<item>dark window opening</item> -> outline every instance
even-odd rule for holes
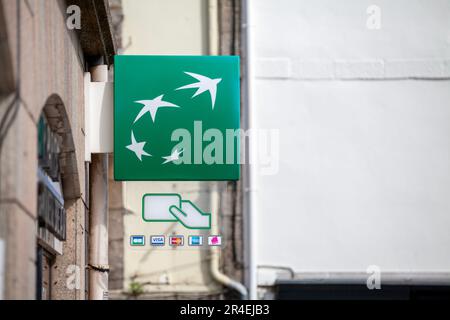
[[[64,200],[61,180],[60,163],[61,137],[54,132],[49,125],[45,115],[41,115],[38,125],[38,186],[37,184],[38,198],[37,209],[38,213],[37,236],[38,240],[37,253],[37,263],[36,294],[38,300],[50,300],[52,296],[52,267],[55,261],[57,255],[62,253],[62,242],[66,240],[66,211],[64,207]]]

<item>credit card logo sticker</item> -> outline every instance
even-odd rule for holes
[[[215,235],[213,236],[209,236],[208,239],[208,245],[211,246],[221,246],[222,244],[222,237],[220,236]]]
[[[134,235],[130,237],[130,242],[131,246],[144,246],[145,244],[145,237],[141,235]]]
[[[203,244],[203,236],[189,236],[189,246],[202,246]]]
[[[151,236],[150,239],[150,244],[153,246],[164,246],[165,244],[165,237],[163,236]]]
[[[169,240],[169,244],[172,246],[183,246],[183,236],[170,236]]]

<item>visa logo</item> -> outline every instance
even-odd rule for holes
[[[170,236],[169,240],[169,244],[172,246],[183,246],[183,236]]]
[[[195,236],[189,236],[189,246],[199,246],[203,245],[203,236],[199,236],[197,235]]]
[[[141,235],[132,235],[130,238],[130,245],[133,246],[144,246],[145,244],[145,236]]]
[[[163,236],[151,236],[150,239],[150,244],[153,246],[164,246],[165,244],[165,237]]]

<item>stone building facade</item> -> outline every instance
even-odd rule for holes
[[[85,161],[85,99],[84,94],[85,74],[94,63],[112,64],[115,47],[108,1],[20,0],[0,0],[0,240],[0,261],[3,272],[0,276],[0,298],[11,299],[88,299],[88,283],[89,213],[90,196],[89,179],[89,163]],[[81,16],[81,29],[74,28],[67,20],[79,12]]]

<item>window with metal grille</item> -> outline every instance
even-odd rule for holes
[[[45,228],[57,238],[63,242],[66,238],[66,212],[64,208],[64,201],[62,191],[60,175],[59,155],[61,150],[60,145],[60,137],[52,131],[44,115],[40,117],[38,128],[38,157],[39,161],[38,176],[38,219],[39,227]]]
[[[41,116],[39,121],[38,128],[38,151],[39,165],[49,176],[53,181],[60,181],[60,168],[59,164],[60,142],[60,137],[55,134],[51,129],[45,117],[46,116]]]

